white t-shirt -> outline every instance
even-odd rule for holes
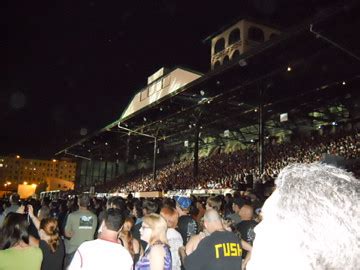
[[[183,240],[181,235],[179,232],[172,228],[168,228],[167,232],[167,236],[168,244],[169,244],[172,257],[172,270],[180,270],[181,268],[181,262],[179,254],[179,248],[183,246]]]
[[[68,270],[84,269],[89,270],[99,270],[104,269],[109,270],[116,269],[133,270],[133,262],[132,258],[130,254],[121,244],[108,241],[100,239],[95,239],[97,240],[87,241],[81,244],[77,250],[72,260]]]

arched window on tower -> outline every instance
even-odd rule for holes
[[[214,64],[214,68],[216,68],[220,66],[221,65],[220,61],[216,61]]]
[[[231,61],[233,61],[239,59],[240,55],[240,54],[239,50],[235,50],[232,55],[231,57]]]
[[[226,55],[223,60],[223,65],[228,63],[230,60],[228,55]]]
[[[248,30],[248,39],[251,40],[259,42],[263,42],[264,40],[264,33],[260,28],[256,27],[250,27]]]
[[[223,51],[225,47],[225,42],[224,38],[222,38],[218,40],[215,44],[214,52],[217,53]]]
[[[229,36],[229,45],[233,44],[239,41],[240,41],[240,30],[237,28],[236,28],[232,30]]]

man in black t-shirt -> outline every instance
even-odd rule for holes
[[[242,262],[242,253],[243,251],[240,242],[240,240],[233,232],[225,231],[222,224],[222,220],[218,213],[213,208],[206,211],[204,218],[204,225],[206,229],[210,234],[210,235],[201,240],[196,250],[184,259],[184,265],[186,270],[217,270],[221,269],[232,270],[240,270]]]
[[[255,238],[255,234],[254,229],[257,224],[257,222],[253,220],[253,215],[254,211],[252,206],[247,204],[243,205],[245,206],[242,206],[239,212],[241,222],[236,225],[236,229],[240,232],[241,236],[241,239],[245,241],[251,245],[252,247]],[[243,258],[245,258],[247,253],[245,250],[243,253]]]
[[[198,233],[198,225],[196,221],[189,215],[189,209],[191,205],[192,202],[190,198],[183,196],[175,196],[176,205],[176,209],[179,215],[178,226],[178,228],[177,228],[183,239],[184,247],[190,238],[190,237]]]

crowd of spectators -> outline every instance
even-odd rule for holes
[[[268,200],[268,194],[255,194],[250,190],[211,196],[175,196],[171,198],[134,198],[130,193],[126,199],[121,197],[97,198],[84,194],[77,196],[52,199],[44,198],[40,201],[35,199],[20,200],[16,193],[9,198],[10,205],[1,204],[0,211],[2,217],[0,227],[0,269],[118,269],[138,270],[153,269],[177,270],[254,269],[356,269],[359,262],[358,254],[359,248],[356,236],[360,233],[359,225],[356,218],[360,212],[359,201],[359,180],[344,170],[320,163],[287,165],[278,175],[276,181],[277,189]],[[337,256],[339,245],[344,248],[342,256]],[[304,245],[309,248],[302,252]],[[263,226],[257,227],[260,221]],[[302,237],[294,237],[300,233]]]
[[[148,198],[134,198],[131,193],[125,198],[117,196],[106,198],[91,197],[87,194],[52,199],[45,197],[40,201],[33,198],[26,200],[20,200],[18,194],[13,194],[8,201],[0,201],[0,269],[111,269],[121,268],[130,270],[161,269],[169,270],[264,269],[268,265],[268,269],[295,269],[354,269],[358,264],[358,256],[359,248],[356,237],[360,231],[356,218],[360,212],[359,201],[359,181],[346,171],[332,166],[318,163],[289,165],[281,170],[276,180],[277,190],[272,194],[250,189],[227,194],[206,196],[183,196]],[[272,249],[266,243],[272,243],[280,249],[285,249],[289,257],[299,259],[300,266],[278,256],[276,249],[270,259],[266,252]],[[295,215],[303,236],[300,240],[292,235],[297,235],[297,226],[293,227]],[[344,247],[345,256],[334,256],[338,251],[339,244]],[[305,245],[310,248],[306,252],[306,259],[299,250]],[[352,139],[346,138],[338,138],[342,143]],[[263,223],[262,230],[256,228],[259,222]],[[280,197],[282,203],[275,203]],[[342,234],[333,233],[338,231]]]
[[[251,145],[245,150],[240,150],[229,153],[220,152],[218,151],[207,157],[199,158],[199,164],[198,175],[196,180],[193,175],[193,164],[192,160],[187,160],[167,165],[157,170],[156,180],[154,182],[152,172],[137,174],[126,178],[122,177],[107,184],[106,191],[111,193],[115,192],[124,193],[138,191],[161,191],[185,189],[203,189],[238,188],[242,186],[246,186],[254,182],[262,182],[273,181],[276,177],[281,169],[292,163],[311,163],[317,161],[326,161],[330,158],[329,162],[342,162],[345,167],[352,170],[357,176],[359,172],[359,166],[356,160],[360,155],[360,133],[356,131],[350,132],[342,132],[320,136],[320,135],[309,138],[294,139],[288,142],[281,143],[277,143],[273,141],[266,144],[264,150],[264,173],[260,174],[258,166],[258,156],[256,144]]]
[[[51,199],[45,196],[41,201],[33,198],[25,200],[20,200],[18,194],[12,194],[8,201],[2,200],[0,206],[1,223],[0,228],[0,269],[41,269],[81,269],[99,269],[94,267],[105,266],[109,269],[114,269],[116,262],[120,262],[124,269],[145,269],[150,265],[162,261],[163,267],[153,269],[183,269],[184,259],[177,251],[186,245],[193,235],[205,230],[202,219],[206,214],[204,209],[215,209],[219,215],[217,219],[231,214],[240,215],[239,212],[233,211],[233,199],[241,208],[247,202],[249,206],[255,201],[237,192],[233,195],[212,197],[208,199],[204,197],[183,197],[146,199],[142,198],[133,198],[130,193],[127,199],[121,197],[99,198],[84,195]],[[226,235],[240,245],[241,238],[235,235]],[[187,269],[194,269],[195,262],[191,262]],[[237,255],[241,255],[243,249],[239,246]],[[235,265],[240,266],[242,256]],[[213,219],[213,212],[208,219]],[[149,228],[153,233],[148,233]]]

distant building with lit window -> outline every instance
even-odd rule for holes
[[[7,156],[5,157],[0,157],[0,180],[1,188],[11,189],[15,190],[18,184],[38,184],[47,182],[47,179],[59,179],[74,182],[76,174],[76,163],[69,160],[48,160],[28,159],[22,158],[19,156]]]
[[[262,43],[277,37],[280,33],[280,31],[274,28],[262,24],[256,23],[248,19],[243,19],[225,29],[220,31],[211,37],[211,69],[212,69],[225,64],[231,61],[236,61],[240,55],[246,52]]]

